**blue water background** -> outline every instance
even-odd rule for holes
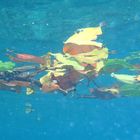
[[[122,58],[125,56],[129,55],[129,52],[140,50],[140,4],[140,0],[85,0],[17,0],[0,0],[0,52],[1,60],[9,60],[5,55],[5,49],[7,48],[15,50],[18,52],[29,53],[41,56],[42,55],[49,51],[54,52],[61,52],[63,47],[63,43],[76,29],[85,27],[96,26],[101,22],[105,22],[106,25],[103,29],[104,35],[99,39],[111,50],[117,50],[116,54],[110,56],[110,58]],[[109,100],[106,101],[102,100],[91,100],[77,99],[70,97],[66,97],[61,94],[43,94],[38,91],[34,95],[26,96],[25,93],[21,94],[17,94],[5,91],[0,91],[0,140],[29,140],[27,139],[34,140],[87,140],[140,140],[140,97],[133,97]],[[78,85],[78,93],[85,93],[89,91],[86,85]],[[102,78],[101,80],[97,80],[100,85],[111,85],[111,80]],[[34,110],[32,113],[26,114],[26,104],[31,104]]]

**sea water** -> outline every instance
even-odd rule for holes
[[[73,34],[76,29],[93,26],[97,26],[102,22],[106,23],[104,28],[103,26],[103,34],[99,41],[103,42],[110,50],[115,50],[117,53],[108,57],[113,58],[122,58],[125,56],[129,55],[129,52],[140,50],[140,0],[70,0],[4,0],[0,0],[0,59],[3,61],[7,61],[5,50],[8,49],[23,53],[28,53],[40,56],[48,52],[62,52],[63,43],[69,36]],[[18,94],[6,91],[0,91],[0,140],[49,140],[127,140],[140,140],[140,97],[134,97],[114,99],[112,100],[76,99],[71,96],[65,97],[61,93],[47,94],[42,94],[42,92],[38,91],[34,94],[30,96],[25,95],[25,92]],[[77,91],[80,93],[85,93],[89,91],[87,85],[79,85]],[[111,81],[110,79],[106,84],[106,79],[98,80],[96,81],[102,86],[105,84],[109,85]]]

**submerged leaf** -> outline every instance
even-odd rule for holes
[[[137,82],[136,77],[136,75],[132,75],[122,74],[115,74],[113,73],[112,72],[111,77],[115,78],[120,81],[124,83],[131,84],[135,84]]]
[[[122,59],[108,59],[105,63],[105,65],[102,70],[101,72],[104,73],[110,73],[115,72],[122,69],[134,70],[134,69],[133,65],[129,64],[129,63]]]
[[[0,71],[2,71],[13,70],[14,66],[15,68],[15,63],[8,61],[9,62],[4,62],[0,61]]]
[[[136,84],[125,84],[120,87],[120,91],[122,95],[127,96],[140,96],[140,84],[138,83]]]
[[[74,43],[80,45],[93,45],[98,47],[102,47],[102,43],[99,43],[93,40],[96,40],[98,35],[101,35],[102,33],[101,27],[100,26],[98,27],[93,27],[85,28],[81,29],[65,41],[65,45],[67,43]]]
[[[57,54],[51,54],[54,55],[57,60],[58,61],[65,65],[69,65],[74,66],[72,67],[76,70],[84,70],[84,67],[81,65],[73,58],[66,57],[66,56],[60,53],[55,53]]]

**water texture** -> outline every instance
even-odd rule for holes
[[[140,50],[140,33],[139,35],[140,27],[140,0],[85,0],[25,0],[0,0],[0,54],[2,62],[7,59],[3,51],[7,48],[15,50],[18,52],[30,53],[36,55],[42,55],[49,51],[54,52],[62,52],[63,43],[76,29],[86,27],[99,25],[100,21],[107,23],[103,30],[103,36],[99,39],[111,50],[116,50],[118,54],[110,55],[110,58],[114,57],[121,58],[128,55],[131,52]],[[24,94],[16,94],[4,91],[0,91],[0,140],[7,140],[11,139],[16,140],[25,140],[29,139],[40,140],[100,140],[140,140],[140,109],[139,111],[140,103],[140,97],[133,97],[109,100],[105,101],[103,100],[77,99],[70,97],[66,97],[61,94],[44,95],[39,92],[31,96],[27,96]],[[78,92],[87,92],[87,86],[78,86]],[[101,81],[97,81],[101,84],[105,84],[106,80]],[[107,85],[112,81],[108,81]]]

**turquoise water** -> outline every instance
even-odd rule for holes
[[[5,48],[16,50],[18,52],[31,53],[37,55],[41,55],[49,51],[54,52],[62,52],[63,43],[76,29],[91,26],[96,26],[101,22],[107,23],[103,30],[104,34],[100,39],[109,49],[118,51],[115,55],[110,55],[110,58],[121,58],[128,55],[129,52],[140,50],[140,36],[139,32],[140,18],[140,0],[117,0],[113,1],[107,0],[52,0],[12,0],[14,1],[6,0],[0,0],[0,52],[1,60],[7,60],[4,52]],[[58,139],[65,140],[92,140],[90,139],[98,140],[140,140],[140,109],[139,111],[140,103],[140,97],[135,97],[123,98],[104,101],[105,100],[91,100],[77,99],[70,97],[66,97],[61,94],[45,95],[38,91],[35,95],[27,96],[24,94],[16,94],[4,91],[0,91],[0,140],[7,140],[11,139],[16,140],[20,139],[21,140],[31,139],[38,140],[48,140],[46,139],[54,140]],[[88,88],[85,86],[78,86],[78,93],[87,92]],[[104,85],[106,81],[103,79],[97,82],[101,85]],[[27,110],[30,106],[32,108],[32,112],[28,113]],[[108,86],[111,81],[108,80]]]

